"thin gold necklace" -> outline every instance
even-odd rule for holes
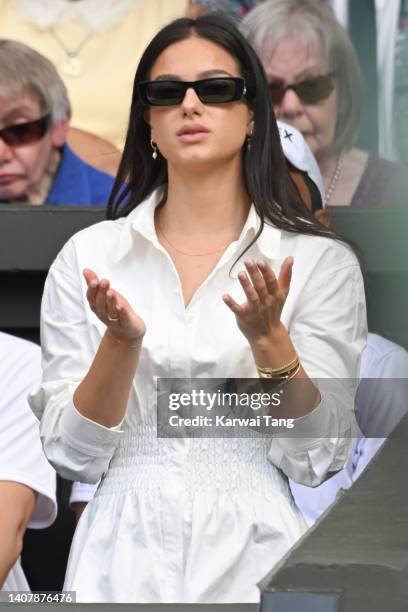
[[[344,158],[344,151],[341,151],[337,158],[336,166],[329,185],[325,196],[324,203],[324,208],[327,206],[334,192],[342,171]]]
[[[164,233],[158,215],[156,218],[158,228],[160,233],[170,247],[180,254],[191,257],[202,257],[219,253],[225,250],[229,245],[227,245],[219,249],[209,252],[196,254],[188,253],[179,249],[172,244]]]

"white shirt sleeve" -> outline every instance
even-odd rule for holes
[[[97,489],[97,484],[88,484],[77,481],[75,481],[72,486],[71,492],[69,500],[69,504],[71,507],[73,503],[82,502],[88,503],[94,496]]]
[[[81,275],[80,270],[75,277],[75,262],[72,243],[67,243],[49,271],[43,295],[41,318],[41,335],[43,347],[43,383],[30,394],[29,401],[34,412],[41,421],[40,432],[45,454],[50,462],[62,477],[72,480],[80,480],[87,483],[97,483],[106,471],[122,434],[120,426],[110,429],[81,415],[76,409],[73,402],[74,392],[87,373],[100,342],[100,334],[95,327],[95,338],[90,338],[87,317],[92,313],[85,303],[85,292],[80,283]]]
[[[294,421],[293,437],[275,437],[270,446],[269,459],[291,479],[307,486],[316,486],[344,467],[350,455],[357,428],[354,412],[354,398],[358,383],[359,361],[367,339],[365,297],[362,275],[356,260],[344,247],[344,251],[332,249],[317,266],[309,281],[289,329],[292,340],[300,356],[303,367],[319,388],[322,399],[319,405],[308,414]],[[335,264],[332,260],[335,255],[342,257],[342,263]]]
[[[39,382],[41,376],[40,355],[39,347],[27,341],[0,333],[0,449],[0,480],[14,481],[26,485],[38,493],[36,504],[28,526],[32,528],[48,527],[55,520],[57,512],[56,493],[56,474],[44,455],[39,436],[39,423],[31,411],[27,401],[27,396],[31,388]]]

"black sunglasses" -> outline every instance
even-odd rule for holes
[[[285,86],[284,82],[280,80],[274,80],[269,83],[273,104],[276,105],[281,104],[286,92],[290,89],[294,91],[302,103],[307,104],[314,104],[327,98],[334,89],[334,73],[328,73],[328,74],[315,77],[311,77],[297,83],[290,84]]]
[[[139,83],[138,88],[141,99],[145,105],[154,106],[167,106],[180,104],[183,100],[188,89],[192,87],[202,103],[207,104],[221,104],[230,102],[241,99],[246,94],[245,81],[242,77],[218,77],[189,82],[173,80],[164,80],[144,81]]]
[[[35,143],[42,139],[47,131],[51,121],[51,115],[48,114],[36,120],[14,125],[0,129],[0,137],[8,146],[17,147]]]

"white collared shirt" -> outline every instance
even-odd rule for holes
[[[45,458],[40,442],[38,421],[31,412],[27,400],[27,394],[34,384],[38,384],[41,376],[40,351],[38,346],[23,339],[0,332],[0,480],[16,482],[30,488],[38,494],[28,527],[37,529],[47,527],[53,523],[57,514],[56,491],[56,474]],[[1,590],[30,590],[18,560],[9,573],[4,584],[0,586]],[[0,503],[6,504],[8,500],[2,499]]]
[[[326,398],[311,413],[295,421],[304,438],[275,438],[248,450],[254,440],[226,440],[156,439],[156,377],[189,378],[243,378],[258,377],[248,342],[237,327],[235,317],[221,298],[227,292],[239,303],[246,301],[237,277],[245,258],[265,258],[278,274],[281,262],[289,255],[294,256],[293,282],[281,317],[310,377],[341,379],[357,379],[360,355],[366,342],[366,315],[362,276],[356,259],[349,248],[332,239],[288,233],[266,225],[259,239],[229,273],[233,263],[258,230],[259,220],[253,206],[238,241],[231,244],[185,308],[178,274],[168,254],[158,241],[153,220],[158,194],[154,194],[123,219],[103,222],[79,232],[66,244],[51,267],[45,286],[42,308],[43,383],[31,396],[31,407],[41,419],[41,434],[46,455],[64,477],[91,483],[103,477],[102,484],[91,504],[92,522],[104,514],[104,525],[119,523],[129,530],[123,513],[129,512],[132,528],[126,553],[140,557],[134,562],[148,574],[152,557],[139,548],[140,536],[155,542],[153,549],[160,550],[163,534],[167,533],[166,558],[155,557],[150,581],[161,575],[160,593],[133,576],[131,585],[120,584],[123,599],[115,599],[115,586],[96,587],[89,579],[89,564],[95,563],[95,549],[101,550],[101,536],[89,531],[88,519],[82,519],[75,540],[65,586],[79,591],[81,600],[110,601],[256,601],[256,582],[306,528],[292,502],[285,475],[308,485],[315,485],[345,464],[353,441],[347,438],[353,428],[353,402],[343,386]],[[82,269],[90,268],[123,294],[146,324],[147,331],[122,427],[109,429],[81,416],[72,403],[73,392],[88,370],[106,328],[88,307]],[[205,540],[195,530],[205,529],[205,517],[193,514],[207,512],[213,495],[242,485],[241,504],[257,504],[275,539],[270,558],[265,557],[255,536],[247,536],[242,525],[236,528],[236,547],[229,544],[219,553],[232,569],[246,554],[243,542],[256,548],[260,565],[254,568],[255,578],[244,579],[237,570],[222,592],[208,585],[204,596],[201,590],[216,570],[209,557],[202,573],[198,568],[206,554]],[[106,519],[106,513],[118,513],[118,494],[135,495],[139,510],[151,499],[152,491],[160,490],[160,527],[152,529],[158,509],[150,508],[155,518],[148,522],[125,504],[119,514]],[[284,526],[262,491],[245,496],[256,481],[254,472],[277,494],[273,503],[283,504]],[[186,511],[197,541],[188,539],[177,521]],[[190,567],[177,562],[182,547],[198,561]],[[212,477],[202,470],[196,457],[211,459]],[[109,551],[104,561],[112,567],[119,554]],[[115,496],[115,508],[109,508],[105,493]],[[236,500],[230,499],[236,513],[243,515]],[[192,502],[205,490],[204,503]],[[197,578],[187,581],[188,567]],[[181,581],[189,591],[181,593]],[[231,459],[237,466],[230,471]]]

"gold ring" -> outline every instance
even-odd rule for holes
[[[120,320],[118,316],[114,317],[111,317],[108,313],[107,315],[108,321],[113,322]]]

